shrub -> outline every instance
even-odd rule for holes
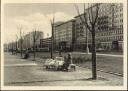
[[[81,56],[73,57],[72,59],[73,63],[77,64],[82,63],[89,61],[91,61],[91,55],[87,55],[85,56]]]

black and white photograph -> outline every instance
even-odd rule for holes
[[[83,89],[87,90],[92,89],[103,89],[110,90],[110,88],[118,90],[122,89],[126,89],[127,85],[127,38],[127,12],[127,0],[116,0],[119,2],[111,2],[111,0],[104,2],[98,2],[98,0],[89,2],[88,0],[84,0],[80,2],[77,0],[71,0],[72,2],[67,3],[66,0],[59,1],[57,0],[53,1],[47,0],[49,1],[44,0],[44,2],[36,2],[36,0],[22,0],[12,0],[12,2],[8,0],[2,0],[1,19],[1,73],[2,71],[1,79],[2,77],[1,84],[3,89],[23,89],[21,90],[30,89],[42,89]]]

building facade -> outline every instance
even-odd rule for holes
[[[102,48],[109,50],[109,49],[112,50],[110,49],[115,50],[123,50],[123,5],[121,4],[115,4],[111,3],[113,4],[101,4],[100,6],[99,13],[98,24],[98,28],[96,34],[97,48],[99,44],[100,45],[101,45]]]
[[[51,37],[47,38],[40,39],[40,48],[43,52],[45,50],[50,51],[51,47]]]
[[[54,33],[54,46],[55,44],[54,49],[59,50],[66,50],[64,51],[68,50],[71,50],[73,42],[74,36],[73,32],[74,30],[74,26],[75,28],[74,23],[76,22],[72,19],[73,20],[70,20],[61,24],[55,26]]]
[[[33,36],[34,32],[30,32],[24,36],[22,45],[24,50],[30,48],[28,49],[33,49],[34,43],[34,37]],[[37,50],[40,46],[40,39],[42,39],[44,35],[43,36],[43,32],[39,31],[36,31],[36,36],[35,37],[36,39],[35,46]],[[21,39],[19,39],[18,44],[18,48],[20,51],[21,43]]]
[[[98,16],[95,33],[96,33],[95,37],[96,41],[96,48],[102,48],[106,50],[123,50],[123,4],[121,3],[101,3],[99,6],[99,11]],[[80,16],[81,16],[84,21],[84,14],[80,14],[82,15],[76,16],[75,16],[73,20],[69,21],[68,21],[57,26],[55,26],[54,35],[55,38],[54,39],[56,47],[59,48],[62,43],[67,47],[74,47],[75,50],[86,50],[86,46],[88,45],[91,50],[91,42],[92,38],[91,37],[91,32],[86,28],[88,27],[83,26],[82,22],[81,21]],[[88,11],[92,8],[90,7],[85,10],[87,19],[88,24],[89,22],[89,15]],[[95,11],[96,5],[95,3],[92,7],[93,9],[93,14],[95,17]]]

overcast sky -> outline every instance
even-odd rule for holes
[[[14,4],[10,3],[12,4],[5,4],[4,7],[4,38],[5,36],[4,40],[6,43],[9,42],[15,41],[16,39],[16,33],[19,37],[19,30],[17,28],[18,25],[22,25],[23,29],[24,32],[27,33],[31,31],[32,31],[33,27],[38,27],[40,31],[43,31],[44,33],[44,38],[45,36],[46,38],[48,33],[50,37],[51,35],[51,28],[50,21],[48,20],[52,19],[54,12],[55,17],[55,21],[66,21],[72,19],[75,15],[76,17],[77,13],[74,7],[74,4],[46,4],[42,3],[29,4],[31,3],[25,4]],[[79,6],[80,12],[83,12],[83,4],[76,4]]]

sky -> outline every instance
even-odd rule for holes
[[[47,35],[49,34],[49,38],[51,35],[51,30],[50,19],[52,19],[54,14],[55,18],[55,22],[62,21],[67,21],[71,19],[73,19],[74,16],[77,16],[77,12],[76,11],[73,3],[64,4],[64,3],[59,4],[59,3],[26,3],[9,3],[4,5],[4,42],[6,43],[11,42],[16,40],[16,35],[20,36],[19,35],[19,31],[18,27],[19,25],[22,26],[23,29],[21,30],[25,33],[23,34],[27,34],[29,32],[33,31],[34,28],[38,28],[40,31],[44,32],[44,38],[48,37]],[[83,4],[79,4],[81,3],[77,4],[81,13],[83,12]]]

